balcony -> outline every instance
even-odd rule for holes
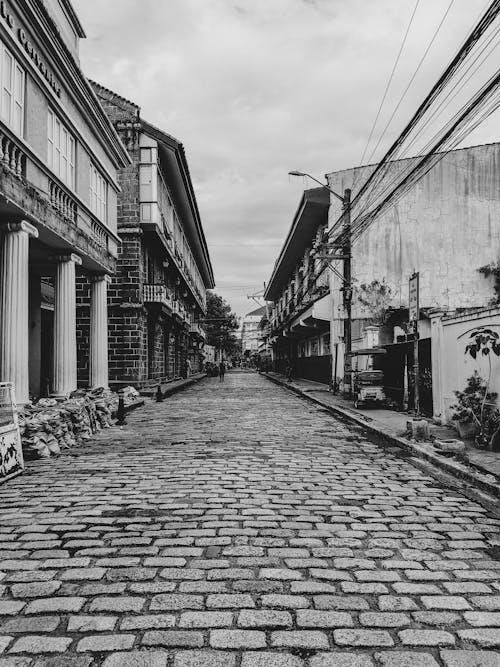
[[[3,132],[0,132],[0,163],[7,169],[17,176],[21,177],[25,174],[26,162],[26,155],[13,139]]]
[[[166,306],[172,310],[174,310],[172,298],[167,287],[161,284],[145,284],[143,287],[143,297],[144,303],[149,303],[160,304]]]
[[[205,331],[198,322],[191,322],[190,325],[190,333],[201,338],[202,340],[206,339],[206,335]]]

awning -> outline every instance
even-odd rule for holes
[[[292,330],[303,329],[314,329],[322,323],[330,321],[331,317],[331,310],[330,295],[328,294],[315,302],[300,315],[292,321],[290,326]]]

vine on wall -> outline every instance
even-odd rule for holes
[[[496,296],[492,298],[491,303],[493,305],[500,305],[500,260],[496,261],[498,262],[486,265],[479,268],[478,271],[487,278],[493,277],[494,280],[493,287]]]

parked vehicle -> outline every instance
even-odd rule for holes
[[[352,363],[352,379],[354,402],[354,407],[357,408],[367,404],[380,404],[384,402],[386,398],[384,390],[384,380],[383,371],[378,368],[381,356],[386,355],[386,350],[382,348],[365,348],[350,352]]]

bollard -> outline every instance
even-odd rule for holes
[[[117,421],[117,425],[126,425],[125,414],[124,393],[124,389],[119,389],[118,394],[118,398]]]
[[[158,402],[162,402],[163,400],[163,396],[161,388],[161,384],[159,384],[157,388],[156,395],[156,401]]]

